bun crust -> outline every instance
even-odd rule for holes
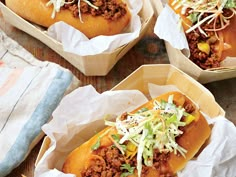
[[[87,14],[82,13],[82,17],[83,23],[81,22],[79,18],[75,18],[70,10],[66,9],[62,9],[56,14],[55,18],[50,17],[52,16],[53,6],[51,5],[47,7],[46,5],[49,0],[6,0],[6,6],[10,8],[14,12],[23,18],[29,21],[44,27],[48,27],[57,22],[62,21],[72,26],[80,31],[85,34],[88,38],[92,38],[101,35],[112,35],[121,33],[124,29],[129,23],[131,18],[131,14],[126,6],[126,14],[116,20],[107,20],[101,16],[94,16]],[[117,0],[118,2],[121,0]]]
[[[178,171],[184,168],[187,162],[194,157],[203,145],[210,135],[211,130],[205,119],[196,107],[193,108],[196,110],[191,113],[195,118],[195,120],[185,127],[183,134],[176,140],[177,143],[187,150],[184,158],[182,155],[176,155],[171,152],[167,162],[168,164],[168,171],[174,174]],[[81,172],[85,169],[90,165],[92,165],[91,159],[95,159],[94,158],[102,164],[103,160],[99,160],[99,157],[93,154],[91,148],[97,141],[99,136],[107,134],[101,138],[101,143],[100,148],[111,146],[113,143],[109,138],[110,135],[118,133],[114,127],[108,127],[94,136],[86,142],[71,152],[66,159],[63,166],[62,171],[65,173],[70,173],[74,174],[78,177],[82,177]],[[174,95],[174,101],[176,105],[183,106],[187,104],[193,104],[187,97],[182,94],[178,92],[169,92],[169,93],[162,95],[155,99],[159,101],[163,100],[167,101],[169,95]],[[156,169],[149,166],[146,172],[146,177],[160,176],[160,172]],[[134,109],[133,113],[142,108],[152,108],[154,102],[150,101],[135,110]],[[138,177],[137,172],[136,171],[134,175],[129,175],[129,177]]]

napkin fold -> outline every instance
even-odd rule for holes
[[[68,93],[78,86],[79,82],[69,70],[63,68],[56,64],[49,62],[41,62],[28,52],[16,42],[9,38],[5,33],[0,30],[0,177],[4,177],[8,174],[15,168],[22,163],[36,144],[37,144],[44,134],[41,129],[42,126],[50,120],[52,113],[62,99],[64,95]]]

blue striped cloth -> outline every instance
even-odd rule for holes
[[[43,136],[41,128],[50,119],[53,112],[65,94],[77,86],[79,82],[75,78],[71,72],[53,63],[47,62],[41,62],[34,57],[15,42],[8,38],[4,33],[0,31],[0,177],[6,176],[8,174],[15,168],[22,163],[32,149],[39,141]]]

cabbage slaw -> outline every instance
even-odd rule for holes
[[[122,137],[119,141],[119,144],[123,144],[126,140],[130,142],[137,147],[137,166],[138,176],[141,177],[142,165],[142,160],[146,166],[153,166],[153,161],[154,149],[157,149],[161,152],[165,153],[172,152],[175,154],[179,153],[184,157],[187,150],[182,147],[176,143],[175,138],[183,133],[179,128],[179,127],[187,125],[188,123],[181,121],[181,117],[189,115],[184,108],[176,106],[173,102],[173,95],[168,97],[168,101],[162,101],[160,102],[155,99],[153,103],[154,105],[153,109],[148,109],[144,108],[140,109],[137,113],[129,113],[126,120],[122,120],[122,116],[118,116],[115,122],[105,120],[105,125],[116,127],[118,134],[122,135]]]
[[[188,18],[193,22],[196,23],[192,26],[189,26],[189,29],[185,31],[187,32],[185,33],[189,33],[192,31],[198,28],[200,32],[206,36],[208,36],[207,35],[205,31],[212,31],[216,32],[225,29],[229,24],[230,26],[230,19],[234,16],[236,15],[236,1],[234,0],[174,0],[171,5],[176,6],[173,8],[177,9],[181,8],[181,14],[185,14],[187,9],[190,9]],[[213,21],[213,29],[208,28],[203,30],[200,26],[204,23],[208,23],[208,24],[212,23]],[[228,9],[233,13],[229,16],[225,16],[223,12],[223,8]],[[221,21],[220,22],[220,27],[216,27],[217,20]],[[205,17],[202,16],[207,13],[209,15]]]

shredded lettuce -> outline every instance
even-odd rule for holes
[[[112,134],[111,136],[119,145],[122,149],[124,151],[126,151],[126,147],[127,149],[126,145],[122,144],[119,143],[120,139],[119,135],[115,134]]]
[[[236,1],[234,0],[228,0],[225,5],[224,7],[227,8],[236,8]]]
[[[193,23],[197,22],[199,14],[200,13],[192,13],[187,16],[187,18]]]
[[[53,5],[53,11],[51,17],[51,18],[55,18],[57,12],[58,13],[60,11],[61,7],[62,7],[66,4],[72,3],[75,1],[69,2],[64,1],[66,0],[49,0],[46,5],[46,6],[50,6]]]
[[[134,172],[135,167],[131,167],[130,164],[122,164],[121,168],[119,169],[124,170],[127,172],[123,172],[121,175],[121,177],[126,177],[133,174]]]
[[[91,148],[93,150],[97,150],[100,146],[101,137],[98,137],[97,141],[96,142]]]
[[[137,166],[138,176],[141,176],[142,167],[143,163],[147,166],[152,166],[153,160],[154,149],[157,149],[161,152],[172,152],[175,154],[179,153],[184,157],[187,151],[182,147],[176,143],[176,137],[184,133],[178,128],[186,125],[190,123],[194,120],[194,116],[190,117],[187,121],[188,123],[184,122],[181,118],[184,116],[188,116],[191,115],[187,113],[184,108],[176,106],[173,101],[173,95],[168,97],[168,101],[161,100],[161,101],[154,100],[153,105],[154,105],[153,109],[149,109],[145,108],[141,109],[135,113],[129,113],[125,120],[121,119],[121,115],[117,117],[116,122],[113,123],[106,120],[106,125],[110,125],[115,126],[117,130],[119,135],[121,135],[120,139],[113,137],[121,144],[127,142],[131,142],[134,147],[138,150],[131,153],[137,153]]]

